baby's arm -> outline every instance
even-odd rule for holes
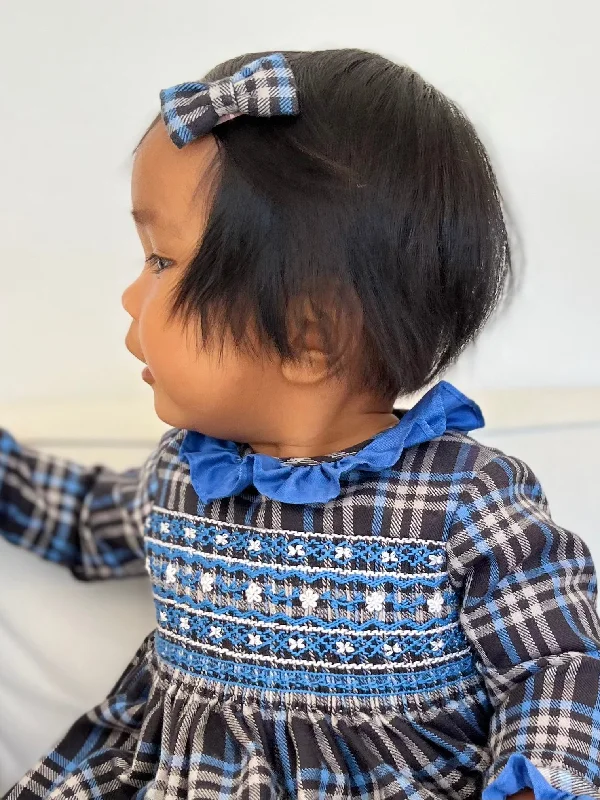
[[[156,467],[160,446],[142,468],[121,474],[102,467],[85,467],[32,450],[19,444],[7,433],[0,429],[0,534],[12,543],[29,550],[46,559],[69,567],[77,578],[88,580],[143,574],[144,569],[143,532],[145,520],[150,511],[157,481]]]
[[[462,596],[461,623],[477,655],[493,709],[489,742],[491,761],[482,800],[500,800],[533,787],[536,797],[552,800],[575,796],[600,798],[600,623],[596,611],[596,577],[588,549],[580,539],[557,526],[550,517],[541,487],[528,467],[513,459],[499,455],[481,470],[460,497],[447,543],[450,579]]]

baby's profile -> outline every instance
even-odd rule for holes
[[[150,573],[158,622],[108,697],[77,722],[7,795],[12,800],[48,798],[299,800],[472,800],[600,798],[600,637],[594,568],[586,544],[552,522],[542,489],[528,466],[469,437],[485,423],[477,405],[440,377],[476,337],[502,299],[511,273],[510,250],[500,193],[488,157],[472,126],[458,107],[409,68],[360,50],[250,54],[217,66],[203,81],[182,84],[161,92],[161,112],[136,149],[132,179],[133,215],[144,253],[144,269],[122,297],[131,321],[126,346],[144,365],[143,378],[152,387],[157,415],[172,426],[142,468],[119,475],[101,467],[89,469],[33,451],[0,430],[0,531],[10,542],[67,567],[82,581]],[[395,410],[397,398],[423,396],[408,412]]]

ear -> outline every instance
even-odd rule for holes
[[[308,386],[323,382],[330,376],[330,359],[328,358],[323,329],[313,305],[307,298],[294,304],[288,315],[288,330],[292,347],[295,357],[281,361],[281,370],[284,378],[291,384]]]
[[[284,378],[288,383],[298,386],[313,386],[323,382],[331,377],[331,371],[329,361],[326,354],[322,350],[316,349],[305,349],[294,359],[286,359],[281,362],[281,371]]]
[[[284,378],[291,384],[309,386],[324,382],[338,376],[342,358],[349,358],[355,345],[349,323],[350,317],[335,311],[335,303],[327,304],[327,294],[324,290],[318,306],[306,297],[294,304],[288,315],[289,334],[295,358],[281,361],[281,370]],[[359,307],[355,320],[361,319]]]

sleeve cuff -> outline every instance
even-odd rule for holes
[[[485,788],[482,794],[482,800],[505,800],[509,796],[525,789],[532,789],[537,800],[596,800],[589,795],[585,794],[574,794],[566,789],[559,789],[551,785],[536,766],[534,766],[523,754],[514,754],[509,757],[508,761],[499,776]]]

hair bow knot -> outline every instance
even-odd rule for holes
[[[299,113],[297,85],[289,63],[283,54],[278,53],[256,59],[231,76],[214,81],[201,83],[183,83],[162,91],[160,95],[162,115],[170,137],[178,148],[210,132],[216,125],[241,115],[248,115],[257,117],[294,116]]]

